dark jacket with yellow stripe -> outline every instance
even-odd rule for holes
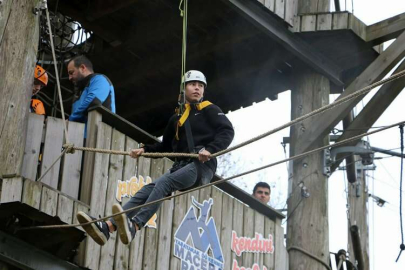
[[[192,105],[188,118],[191,128],[195,147],[199,149],[203,147],[212,154],[225,149],[231,144],[234,136],[234,130],[232,124],[218,106],[212,104],[201,110],[197,110],[196,107]],[[151,145],[144,146],[145,152],[171,152],[190,153],[188,147],[184,125],[178,128],[179,115],[176,114],[171,117],[167,126],[164,132],[162,142]],[[215,173],[217,163],[215,158],[213,158],[204,164],[208,165]],[[177,127],[178,129],[178,140],[176,136]]]

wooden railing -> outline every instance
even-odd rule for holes
[[[282,215],[273,209],[261,203],[243,191],[229,183],[224,183],[216,187],[210,187],[164,202],[156,215],[152,217],[145,229],[140,231],[130,246],[124,246],[118,239],[117,235],[113,234],[105,246],[101,247],[89,238],[82,242],[75,260],[76,264],[92,269],[181,269],[182,261],[174,255],[176,242],[175,235],[187,212],[193,207],[198,218],[198,208],[192,205],[193,196],[199,203],[212,199],[213,203],[209,215],[214,220],[217,234],[224,257],[224,269],[231,269],[235,266],[251,268],[256,263],[263,269],[287,269],[288,260],[284,242],[284,231],[281,225]],[[84,211],[95,217],[110,215],[112,203],[125,203],[144,185],[164,174],[173,164],[169,159],[156,159],[140,158],[136,160],[126,156],[113,155],[78,151],[74,154],[66,154],[40,182],[35,181],[53,162],[60,154],[64,140],[62,120],[50,117],[45,120],[42,116],[30,114],[27,141],[25,149],[23,176],[22,184],[18,186],[3,185],[1,202],[8,202],[3,196],[4,189],[13,190],[15,194],[20,193],[20,201],[52,216],[57,216],[66,223],[77,223],[75,216],[78,211]],[[68,140],[76,145],[85,145],[91,147],[127,151],[138,146],[138,142],[147,143],[157,142],[156,138],[102,107],[98,107],[89,112],[87,127],[87,139],[83,140],[84,124],[68,122]],[[257,233],[266,239],[271,239],[272,253],[261,253],[243,252],[239,257],[231,247],[235,240],[234,236],[255,239]],[[186,242],[192,246],[190,239]]]

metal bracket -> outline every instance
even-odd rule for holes
[[[334,148],[330,151],[331,159],[333,163],[336,162],[336,157],[338,154],[345,153],[350,153],[354,155],[359,155],[362,159],[362,164],[365,165],[369,165],[373,164],[374,158],[374,151],[371,150],[370,144],[366,141],[361,141],[355,146],[347,146]]]

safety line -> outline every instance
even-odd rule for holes
[[[53,225],[40,226],[23,228],[19,229],[20,230],[45,229],[65,228],[69,228],[88,225],[99,221],[106,220],[112,217],[117,216],[121,214],[133,211],[137,209],[158,203],[190,193],[207,187],[220,184],[239,177],[272,167],[282,163],[294,160],[300,159],[307,156],[318,152],[328,148],[333,148],[361,138],[370,135],[380,132],[405,123],[405,120],[397,123],[390,125],[380,129],[365,133],[343,140],[332,145],[333,146],[328,145],[311,150],[304,153],[300,154],[263,166],[223,179],[213,182],[182,192],[153,201],[127,209],[122,212],[110,215],[102,218],[96,219],[90,222],[79,224]]]
[[[330,104],[324,106],[309,113],[295,119],[287,123],[267,132],[257,136],[251,139],[246,141],[224,150],[211,154],[211,157],[215,157],[220,156],[252,143],[266,137],[295,124],[313,116],[320,114],[324,112],[342,104],[350,100],[365,94],[369,92],[376,87],[390,82],[395,80],[405,75],[405,69],[383,80],[376,82],[361,89],[343,98],[337,100]],[[129,152],[95,148],[78,147],[73,145],[66,144],[64,147],[68,147],[70,150],[66,153],[71,153],[75,150],[96,152],[120,155],[129,155]],[[155,158],[164,157],[181,157],[198,158],[198,154],[188,153],[144,153],[139,156]]]
[[[69,142],[68,137],[66,120],[65,119],[63,101],[62,96],[60,83],[59,79],[58,70],[55,52],[55,46],[54,48],[52,29],[49,16],[49,12],[47,4],[47,2],[45,2],[45,9],[47,20],[49,31],[49,36],[54,65],[56,82],[57,82],[57,86],[60,103],[61,111],[62,118],[64,127],[65,139],[67,143]]]

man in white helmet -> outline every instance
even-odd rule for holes
[[[115,214],[127,209],[163,198],[175,191],[188,189],[201,184],[205,184],[210,182],[216,170],[217,164],[216,158],[211,158],[211,154],[226,149],[232,141],[234,136],[234,131],[231,123],[219,107],[208,101],[203,102],[204,92],[207,86],[207,82],[203,72],[192,70],[184,74],[185,91],[184,96],[185,102],[182,115],[177,113],[171,117],[163,135],[162,142],[132,150],[130,154],[134,159],[147,152],[180,152],[185,153],[194,152],[199,154],[198,160],[186,158],[177,158],[170,171],[144,187],[122,207],[118,204],[112,205],[112,212]],[[111,233],[118,229],[121,241],[125,244],[129,244],[135,236],[136,231],[140,230],[157,211],[161,203],[143,207],[137,211],[128,212],[117,216],[105,222],[99,222],[84,226],[85,231],[100,245],[105,245]],[[91,222],[94,218],[80,211],[77,216],[80,223]],[[193,134],[188,136],[185,134]]]

